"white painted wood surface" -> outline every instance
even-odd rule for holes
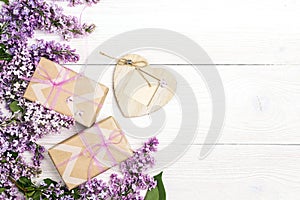
[[[86,40],[76,40],[71,42],[73,46],[77,48],[82,56],[91,51],[101,43],[112,36],[135,29],[146,28],[166,28],[184,34],[194,40],[204,48],[213,60],[217,64],[286,64],[298,64],[300,60],[298,53],[300,49],[298,45],[300,36],[300,24],[296,22],[299,17],[300,2],[296,0],[246,0],[242,1],[236,0],[207,0],[203,1],[195,0],[182,1],[178,0],[154,0],[150,1],[130,0],[102,0],[100,4],[85,9],[82,16],[82,21],[96,24],[98,28],[94,34]],[[172,62],[172,60],[165,60],[161,57],[155,56],[153,62],[158,63]],[[68,8],[67,12],[80,15],[83,7],[78,7],[74,13],[74,8]],[[89,48],[81,48],[87,44]]]
[[[196,199],[213,200],[224,199],[228,200],[237,199],[250,200],[265,199],[269,200],[286,199],[299,199],[300,191],[300,71],[299,65],[300,61],[300,24],[298,20],[300,16],[300,2],[295,0],[242,0],[207,0],[203,1],[195,0],[182,1],[178,0],[154,0],[150,1],[130,0],[103,0],[97,6],[85,8],[81,21],[95,23],[97,27],[96,32],[87,38],[70,41],[72,47],[77,48],[82,58],[80,64],[99,45],[110,37],[126,31],[142,28],[166,28],[186,35],[202,46],[216,64],[224,86],[226,98],[226,119],[221,137],[211,154],[203,160],[198,159],[199,153],[204,141],[211,119],[211,100],[204,81],[195,75],[191,66],[187,65],[176,65],[184,62],[171,56],[166,55],[162,52],[148,51],[139,52],[151,63],[156,64],[175,64],[170,66],[188,80],[189,87],[192,87],[197,97],[201,119],[196,139],[187,152],[177,161],[164,170],[164,180],[169,200]],[[167,124],[162,133],[158,135],[162,148],[166,146],[175,138],[178,127],[176,120],[180,120],[180,105],[175,99],[166,106],[168,117]],[[39,142],[48,148],[73,134],[75,131],[67,131],[58,136],[50,135]],[[46,159],[43,163],[43,177],[59,178],[50,160]],[[112,114],[112,93],[111,90],[99,118],[103,118]],[[101,78],[101,82],[111,88],[113,67]],[[79,16],[83,7],[76,8],[66,8],[68,12]],[[40,33],[36,36],[47,39],[56,39],[56,37]],[[140,140],[129,138],[134,147],[138,147]],[[143,118],[142,123],[150,123],[147,119]]]

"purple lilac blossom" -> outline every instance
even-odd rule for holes
[[[8,61],[0,61],[0,118],[1,122],[0,129],[0,189],[6,189],[0,193],[0,199],[25,199],[18,190],[10,178],[17,179],[23,176],[30,178],[37,176],[40,172],[40,166],[45,148],[35,143],[38,139],[50,133],[59,133],[62,127],[68,128],[74,124],[74,120],[70,117],[58,113],[52,110],[47,109],[36,103],[26,100],[22,97],[29,82],[23,79],[31,77],[40,58],[45,57],[53,61],[60,63],[75,62],[79,60],[79,56],[67,45],[58,43],[54,41],[35,40],[33,44],[29,44],[29,39],[34,37],[34,31],[39,30],[60,35],[65,40],[69,40],[76,37],[84,36],[93,31],[94,25],[81,24],[76,17],[64,15],[62,9],[56,5],[52,5],[42,0],[13,0],[9,5],[5,5],[1,8],[0,25],[0,44],[5,46],[12,56],[12,60]],[[153,178],[144,172],[155,163],[151,153],[156,151],[156,147],[158,143],[156,139],[152,139],[140,149],[136,151],[133,157],[120,165],[121,169],[121,176],[113,174],[109,182],[105,183],[101,180],[94,179],[79,187],[81,199],[139,199],[143,199],[140,195],[140,190],[152,189],[156,184]],[[74,199],[71,194],[64,195],[65,189],[61,184],[57,183],[52,185],[43,191],[44,196],[54,199]],[[16,100],[22,109],[22,112],[14,113],[9,110],[9,104]],[[83,1],[77,0],[71,1],[69,3],[75,2],[74,5],[84,3],[91,5],[98,2],[98,0],[87,0]],[[32,162],[26,162],[22,155],[26,151],[32,152]]]
[[[96,4],[100,2],[100,0],[62,0],[65,1],[69,2],[69,6],[75,6],[85,4],[89,6],[93,6],[91,5]]]
[[[37,145],[36,140],[50,133],[59,133],[62,127],[68,128],[74,124],[74,120],[70,117],[57,113],[42,106],[36,103],[30,102],[22,98],[24,92],[29,82],[23,79],[31,77],[40,58],[45,57],[58,63],[75,62],[79,60],[79,56],[68,45],[62,44],[52,41],[36,40],[34,44],[29,44],[29,39],[34,37],[34,31],[41,30],[50,33],[55,33],[62,36],[66,40],[80,36],[84,36],[92,31],[93,26],[89,26],[85,24],[81,25],[76,17],[63,15],[63,10],[56,5],[51,5],[41,0],[11,0],[9,5],[3,5],[1,9],[0,24],[0,44],[6,47],[12,56],[12,60],[8,61],[1,61],[0,66],[0,90],[1,108],[0,115],[1,119],[0,134],[0,173],[1,175],[0,188],[5,188],[5,191],[0,193],[0,199],[19,199],[19,193],[16,187],[12,187],[13,184],[9,181],[8,177],[10,176],[15,179],[24,176],[31,178],[37,175],[40,171],[40,162],[43,158],[44,147]],[[8,108],[10,103],[17,100],[19,106],[23,109],[23,113],[11,113]],[[21,154],[27,151],[33,152],[32,163],[25,162]]]
[[[144,199],[140,192],[143,190],[150,190],[156,187],[156,181],[143,170],[149,169],[154,163],[153,154],[157,149],[158,142],[156,138],[153,138],[148,141],[139,149],[135,151],[133,156],[119,165],[121,174],[112,174],[108,182],[104,182],[103,180],[95,178],[81,185],[76,189],[77,195],[74,196],[75,190],[68,191],[62,183],[53,182],[48,186],[43,180],[39,185],[40,187],[47,186],[42,189],[42,197],[52,200],[70,200],[79,199],[86,200],[84,199],[97,200],[142,200]],[[12,183],[8,181],[7,177],[4,175],[0,182],[3,186],[12,187],[10,194],[14,195],[15,198],[20,199],[24,199]],[[19,174],[19,166],[24,167],[23,162],[24,161],[16,163],[10,164],[7,165],[18,173],[17,177],[23,176],[27,176],[26,171],[33,169],[29,169],[21,171],[25,174]],[[140,166],[137,168],[131,169],[131,166]],[[5,173],[9,173],[9,171],[2,171]],[[144,159],[146,156],[149,162]],[[5,197],[0,194],[0,198]],[[139,157],[143,154],[143,158]],[[11,162],[15,162],[14,158]]]
[[[152,154],[157,151],[158,140],[155,138],[150,138],[142,147],[135,151],[133,156],[120,164],[121,175],[112,174],[108,183],[106,183],[101,180],[94,179],[84,184],[79,187],[83,199],[97,199],[104,200],[109,197],[113,200],[144,200],[143,196],[139,193],[143,190],[150,190],[156,187],[156,182],[152,176],[146,174],[146,171],[154,165],[154,158]]]

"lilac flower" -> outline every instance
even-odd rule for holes
[[[157,150],[158,141],[157,138],[152,138],[146,143],[144,143],[143,147],[137,150],[131,158],[122,163],[121,164],[120,168],[123,174],[127,172],[130,173],[140,173],[148,170],[148,168],[153,166],[154,164],[154,159],[151,155],[151,152],[156,152]]]
[[[0,60],[0,118],[1,122],[0,129],[0,199],[25,199],[19,192],[14,181],[22,177],[33,178],[40,173],[40,165],[45,149],[36,143],[37,140],[47,134],[60,132],[61,128],[70,128],[74,123],[73,118],[58,113],[52,110],[47,109],[41,105],[24,99],[23,95],[28,84],[27,79],[31,77],[41,57],[45,57],[58,63],[76,62],[80,57],[67,45],[53,41],[36,40],[29,44],[29,39],[34,38],[35,31],[39,30],[60,35],[65,40],[87,35],[94,30],[94,25],[81,24],[76,17],[64,15],[62,9],[56,5],[49,4],[42,0],[12,0],[9,5],[5,5],[1,8],[0,25],[0,47],[4,53],[8,54],[10,59]],[[121,164],[121,175],[113,174],[108,183],[95,179],[80,186],[78,190],[67,191],[62,184],[54,182],[50,184],[42,183],[42,197],[50,199],[99,199],[142,199],[139,191],[154,188],[156,184],[153,178],[144,172],[155,163],[151,153],[156,151],[158,141],[154,137],[140,149],[135,152],[134,156]],[[68,0],[74,5],[85,3],[89,5],[99,2],[98,0]],[[32,153],[32,162],[25,162],[22,155],[26,150]],[[21,108],[16,112],[8,108],[13,101]]]
[[[70,117],[55,112],[45,108],[39,104],[27,101],[23,97],[24,92],[28,84],[24,77],[29,78],[31,77],[40,58],[45,57],[58,63],[75,62],[79,60],[79,56],[68,45],[57,43],[53,41],[36,40],[34,44],[29,44],[28,39],[34,37],[35,30],[40,30],[60,35],[65,39],[70,39],[74,37],[83,36],[91,32],[94,26],[83,25],[74,17],[64,15],[62,9],[55,5],[51,5],[41,0],[17,0],[11,1],[9,5],[5,5],[1,8],[0,25],[0,46],[6,48],[12,57],[10,61],[6,60],[0,61],[0,97],[1,101],[0,106],[0,117],[1,121],[0,132],[0,173],[1,175],[0,188],[5,188],[5,191],[0,193],[0,199],[19,199],[20,195],[9,179],[10,176],[15,179],[24,176],[31,178],[37,175],[40,171],[40,162],[43,158],[44,148],[36,144],[36,140],[47,134],[54,133],[58,133],[62,127],[68,128],[74,124],[74,120]],[[16,100],[22,109],[22,112],[12,113],[7,106]],[[29,151],[33,153],[32,163],[25,162],[21,156],[25,151]]]
[[[157,151],[158,140],[155,138],[151,138],[148,142],[144,143],[143,147],[135,151],[133,156],[120,164],[120,169],[122,176],[116,175],[118,174],[113,174],[110,176],[110,180],[108,184],[105,183],[101,180],[94,179],[80,186],[80,192],[84,200],[85,199],[107,199],[108,196],[113,200],[142,200],[143,198],[139,192],[143,190],[153,189],[156,185],[154,178],[147,174],[145,174],[147,169],[154,165],[154,159],[152,153]]]
[[[69,6],[74,6],[84,4],[86,4],[90,6],[94,4],[96,4],[100,2],[100,0],[65,0],[63,1],[67,1],[69,2]]]
[[[156,183],[152,177],[144,172],[134,173],[130,170],[125,170],[121,170],[121,175],[111,174],[110,179],[107,183],[99,179],[93,179],[70,191],[62,184],[54,181],[50,179],[42,181],[39,185],[33,187],[40,191],[40,195],[41,199],[48,198],[46,199],[72,200],[76,199],[107,200],[143,200],[143,196],[139,193],[143,190],[153,189],[156,185]],[[152,157],[152,153],[156,151],[157,139],[153,138],[146,142],[143,147],[139,149],[134,153],[136,155],[146,151],[147,156]],[[0,185],[11,187],[11,189],[5,191],[16,198],[21,199],[12,182],[17,185],[16,181],[9,181],[10,179],[3,175],[4,181],[0,180]],[[12,174],[17,166],[12,166],[7,162],[16,162],[14,158],[19,155],[10,155],[6,155],[7,163],[10,168],[5,167],[3,171],[7,174]],[[149,163],[141,162],[141,159],[136,160],[137,156],[134,156],[123,163],[133,162],[140,165],[145,169],[150,167]],[[25,173],[21,174],[17,173],[14,177],[19,177],[22,175],[29,176]],[[23,166],[25,166],[21,159],[17,164]],[[33,165],[32,167],[27,169],[31,174],[34,167]],[[21,189],[25,194],[27,189],[21,188]],[[0,194],[0,198],[5,197]],[[32,150],[36,152],[36,148]],[[19,189],[20,185],[18,185]]]
[[[81,198],[84,199],[96,199],[103,200],[108,198],[109,187],[106,183],[101,180],[96,179],[92,179],[92,180],[80,186],[80,190]]]
[[[10,22],[7,27],[8,31],[1,37],[6,38],[8,34],[16,40],[21,38],[27,41],[29,37],[30,39],[34,34],[34,30],[42,30],[51,33],[56,33],[60,35],[65,39],[68,40],[75,37],[83,36],[93,31],[93,27],[86,24],[81,25],[81,24],[76,17],[64,15],[63,13],[63,9],[54,4],[51,5],[41,0],[21,0],[11,2],[10,5],[4,5],[1,11],[2,15],[0,17],[0,24],[5,24],[6,22]]]
[[[0,199],[25,199],[19,192],[17,188],[15,186],[9,179],[10,176],[12,176],[16,179],[17,179],[22,176],[27,176],[29,177],[33,175],[33,174],[37,174],[39,171],[36,167],[29,165],[23,160],[21,156],[15,153],[8,151],[7,152],[0,154],[1,155],[0,160],[1,160],[0,171],[0,188],[6,188],[5,192],[0,193]]]
[[[7,102],[6,104],[5,100],[1,100],[0,98],[0,121],[2,122],[0,122],[2,125],[4,121],[5,122],[11,118],[12,114],[12,113],[8,107]]]

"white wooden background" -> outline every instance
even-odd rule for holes
[[[203,117],[200,123],[199,132],[191,148],[186,152],[182,158],[164,170],[164,182],[169,200],[198,199],[208,200],[233,199],[253,200],[264,199],[270,200],[285,199],[300,199],[300,67],[300,21],[300,2],[296,0],[201,0],[153,0],[149,1],[133,0],[102,0],[100,4],[85,9],[82,15],[82,21],[97,24],[97,29],[89,38],[70,41],[72,47],[77,48],[82,58],[80,63],[84,63],[84,58],[103,42],[111,37],[126,31],[142,28],[165,28],[184,34],[202,46],[217,66],[224,85],[226,97],[226,117],[224,129],[222,135],[215,148],[209,156],[203,160],[198,159],[199,153],[204,141],[210,121],[211,113],[211,103],[210,98],[202,80],[194,76],[191,66],[187,65],[176,66],[182,61],[161,52],[137,52],[146,57],[151,63],[160,64],[174,64],[174,70],[184,70],[183,75],[194,89],[199,103],[199,111]],[[176,123],[179,104],[174,99],[166,108],[168,125],[162,133],[158,135],[163,147],[172,141],[176,132]],[[48,148],[75,133],[68,131],[58,136],[51,135],[39,142]],[[43,177],[53,177],[59,181],[59,177],[48,157],[43,164]],[[112,98],[111,92],[99,118],[100,119],[111,114]],[[79,16],[84,7],[70,8],[65,7],[67,12]],[[113,67],[101,81],[110,87]],[[40,34],[36,35],[45,39],[56,39],[56,36]],[[129,138],[133,145],[139,146],[136,140]],[[143,123],[149,123],[145,117]]]

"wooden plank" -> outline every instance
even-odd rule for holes
[[[166,168],[163,176],[168,197],[168,199],[242,199],[248,200],[257,199],[298,199],[300,188],[300,174],[298,165],[300,161],[300,146],[258,146],[254,145],[246,146],[233,145],[217,146],[213,152],[208,157],[203,160],[197,159],[201,145],[193,145],[182,158]],[[59,178],[55,169],[46,157],[46,161],[43,164],[43,172],[42,177],[52,177],[59,181]],[[99,178],[107,179],[109,173],[102,176],[100,174]],[[151,173],[154,174],[158,173],[158,170]]]
[[[225,91],[226,113],[224,126],[218,143],[234,144],[300,144],[299,132],[300,126],[300,109],[299,105],[300,97],[300,84],[299,80],[300,74],[300,70],[298,66],[291,65],[283,66],[238,66],[234,65],[232,66],[217,66]],[[212,119],[212,100],[210,94],[210,86],[206,85],[206,81],[193,66],[181,65],[162,66],[170,70],[174,73],[180,74],[183,79],[179,80],[177,74],[178,91],[184,91],[190,89],[195,96],[198,108],[199,120],[198,130],[195,133],[196,139],[192,142],[195,144],[201,144],[205,143],[205,139]],[[178,135],[178,131],[181,126],[182,117],[189,118],[189,114],[182,116],[182,108],[192,115],[194,111],[195,104],[181,104],[183,97],[179,95],[175,97],[164,107],[165,113],[163,129],[158,131],[161,142],[167,144],[171,142]],[[103,70],[96,79],[100,82],[109,87],[110,90],[106,99],[102,110],[98,119],[99,120],[111,115],[115,116],[124,128],[128,123],[132,124],[136,127],[143,127],[149,130],[152,124],[153,119],[147,116],[142,118],[126,119],[118,112],[118,108],[115,102],[112,87],[112,75],[114,68],[113,66],[105,66]],[[130,133],[130,127],[127,131],[131,135],[143,138],[138,132],[134,131]],[[93,66],[89,66],[87,71],[90,75],[94,72]],[[187,134],[193,131],[191,127],[184,128]],[[71,65],[70,68],[75,69],[76,66]],[[198,66],[198,70],[206,66]]]
[[[210,155],[203,160],[198,159],[202,146],[197,144],[203,143],[211,119],[211,101],[205,81],[197,73],[194,68],[188,65],[167,66],[185,78],[186,82],[180,82],[183,88],[192,87],[199,101],[199,107],[201,118],[196,140],[183,157],[172,165],[166,168],[164,178],[169,199],[236,199],[240,198],[247,199],[295,199],[299,194],[300,180],[298,176],[299,151],[298,122],[299,113],[297,103],[299,99],[299,84],[298,79],[300,71],[298,67],[293,65],[281,66],[240,66],[236,65],[230,66],[216,66],[221,77],[225,89],[227,110],[226,121],[221,139]],[[161,144],[160,149],[169,145],[178,132],[178,120],[177,116],[181,116],[178,102],[174,101],[167,105],[166,110],[167,119],[163,132],[158,135]],[[48,136],[39,141],[48,148],[60,141],[76,133],[77,129],[62,134],[58,137]],[[41,177],[51,177],[60,180],[50,160],[46,158],[43,164],[43,173]],[[105,70],[99,78],[100,82],[112,87],[111,79],[114,66],[105,66]],[[100,118],[113,114],[113,96],[111,91],[101,113]],[[141,144],[142,139],[129,137],[131,143],[135,149]],[[137,124],[147,125],[148,121],[144,117],[141,121],[135,120]],[[105,179],[109,176],[109,172],[100,176]],[[79,66],[69,65],[68,67],[75,68]]]
[[[295,23],[295,19],[299,18],[299,12],[300,6],[299,2],[292,0],[265,0],[267,1],[251,0],[242,1],[234,0],[229,0],[225,2],[221,0],[202,1],[192,0],[184,2],[178,0],[168,1],[154,0],[146,2],[142,2],[137,0],[125,1],[115,1],[103,0],[99,5],[86,8],[82,13],[83,7],[71,8],[66,8],[67,12],[80,16],[82,11],[81,22],[95,23],[97,27],[96,31],[89,37],[85,39],[75,39],[69,44],[77,49],[82,58],[80,63],[84,62],[85,58],[98,46],[108,39],[121,33],[137,29],[150,28],[160,28],[167,29],[184,34],[202,47],[212,59],[214,63],[221,64],[268,64],[272,63],[281,64],[298,64],[300,61],[298,54],[300,50],[300,25]],[[147,54],[152,63],[165,63],[178,64],[178,59],[171,56],[167,56],[161,51],[156,50]],[[37,36],[47,39],[51,39],[52,35],[46,37],[42,34]],[[132,40],[131,43],[135,43],[138,41]],[[163,40],[168,40],[168,38],[163,38]],[[181,59],[180,63],[185,63]]]
[[[221,76],[223,81],[226,95],[227,106],[226,121],[224,128],[224,132],[221,140],[226,143],[232,141],[239,140],[240,136],[244,138],[237,143],[299,143],[298,137],[300,112],[298,104],[300,95],[299,90],[299,68],[296,66],[256,66],[254,67],[245,66],[232,68],[219,67]]]
[[[94,49],[108,39],[125,31],[149,27],[169,29],[184,34],[201,46],[216,64],[225,89],[226,101],[226,120],[221,137],[211,154],[203,160],[198,159],[207,133],[212,116],[210,94],[205,82],[191,66],[178,64],[188,64],[176,55],[157,50],[139,50],[133,51],[147,58],[151,64],[177,64],[168,66],[185,78],[186,83],[181,83],[182,89],[192,88],[197,99],[200,121],[196,137],[188,151],[176,162],[164,169],[164,180],[169,199],[203,199],[207,200],[224,199],[298,199],[300,189],[300,175],[298,166],[300,161],[299,116],[300,87],[299,80],[300,71],[297,65],[300,61],[298,53],[300,49],[300,24],[295,22],[299,17],[300,2],[293,0],[248,0],[244,1],[234,0],[223,1],[219,0],[202,1],[192,0],[184,3],[178,0],[169,1],[163,0],[141,1],[137,0],[125,1],[115,1],[103,0],[98,6],[86,8],[82,14],[82,22],[95,23],[98,28],[89,38],[72,40],[69,44],[78,50],[81,57],[80,64],[84,62]],[[166,119],[164,128],[158,136],[161,143],[160,148],[167,147],[177,136],[182,105],[175,99],[166,106]],[[50,135],[38,141],[48,148],[76,133],[81,128],[77,127],[58,136]],[[50,160],[47,156],[42,165],[43,173],[41,178],[49,177],[60,180]],[[113,96],[111,92],[98,119],[114,114]],[[99,77],[101,82],[111,87],[112,67],[108,65]],[[152,122],[151,118],[134,119],[133,122],[145,128]],[[137,148],[144,139],[128,136],[134,148]],[[67,8],[68,13],[80,16],[83,7]],[[38,33],[36,37],[48,40],[59,38],[50,34]],[[96,64],[107,63],[100,56]],[[191,109],[193,105],[187,105],[186,109]],[[109,173],[99,177],[107,178]],[[183,142],[176,145],[188,145]],[[186,131],[193,131],[187,126]],[[268,64],[257,66],[252,64]],[[137,40],[131,40],[132,44]]]
[[[300,159],[300,148],[298,136],[299,125],[298,121],[300,112],[298,106],[300,86],[298,79],[300,71],[298,67],[293,65],[281,66],[236,66],[218,66],[217,68],[224,85],[227,105],[226,122],[220,139],[211,153],[203,160],[199,159],[200,151],[204,147],[203,143],[210,123],[211,113],[211,100],[204,82],[191,66],[185,65],[168,66],[187,80],[181,87],[185,88],[192,87],[197,95],[201,119],[196,139],[190,147],[183,142],[176,145],[186,145],[188,151],[178,160],[164,169],[164,180],[168,195],[168,199],[243,199],[247,200],[258,199],[296,199],[299,195],[300,180],[298,166]],[[177,116],[181,116],[178,102],[174,101],[168,105],[166,114],[167,118],[165,127],[158,137],[161,143],[160,150],[170,145],[178,133],[178,120]],[[60,141],[76,133],[76,130],[65,132],[58,137],[48,136],[39,141],[48,148]],[[42,167],[44,172],[40,178],[51,177],[57,180],[61,180],[47,156]],[[111,79],[113,70],[113,66],[108,66],[99,79],[102,83],[112,86]],[[112,114],[113,97],[110,93],[99,118]],[[130,141],[134,148],[138,148],[144,139],[128,136]],[[150,122],[144,118],[133,122],[145,126]],[[107,181],[110,171],[99,176]],[[153,175],[159,172],[154,170]]]

